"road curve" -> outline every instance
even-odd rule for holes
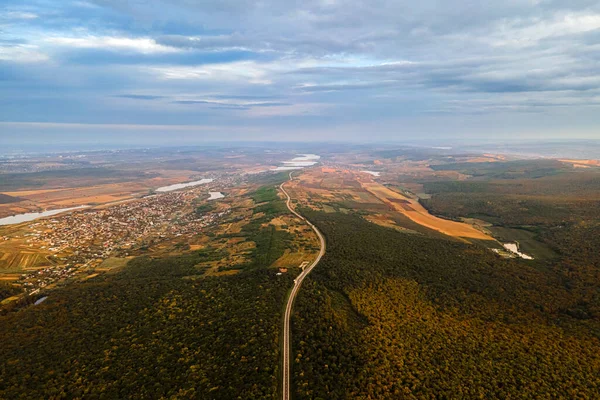
[[[318,256],[310,265],[306,267],[294,281],[294,285],[291,292],[286,305],[284,319],[283,354],[283,363],[282,386],[283,400],[290,400],[290,355],[291,327],[290,322],[291,318],[293,303],[302,283],[303,280],[320,261],[325,252],[325,241],[323,236],[317,228],[308,220],[293,209],[291,205],[291,198],[284,188],[285,182],[280,185],[280,188],[287,198],[286,203],[288,209],[296,216],[308,224],[317,235],[320,241],[320,250]],[[289,173],[290,181],[292,180],[292,172]]]

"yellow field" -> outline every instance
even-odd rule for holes
[[[442,219],[432,215],[416,200],[408,198],[374,181],[362,182],[362,187],[382,201],[409,218],[413,221],[421,225],[453,237],[468,238],[486,240],[494,240],[493,238],[470,225],[463,223]]]
[[[16,197],[21,197],[34,196],[41,195],[47,193],[55,192],[65,190],[63,189],[46,189],[42,190],[26,190],[22,191],[2,192],[4,193],[11,196]]]
[[[19,296],[11,296],[1,301],[0,304],[7,304],[11,302],[19,299],[21,297]]]
[[[38,269],[44,266],[47,266],[51,264],[46,257],[47,254],[36,251],[25,251],[17,248],[12,250],[4,249],[0,249],[0,270],[15,270],[34,269]]]
[[[19,279],[21,274],[4,274],[0,276],[0,281],[15,281]]]
[[[86,276],[82,279],[82,281],[86,281],[95,277],[99,276],[99,273],[93,273],[95,274],[91,274]]]
[[[117,196],[113,195],[105,195],[91,196],[79,198],[74,198],[57,201],[54,202],[54,204],[62,206],[77,206],[82,204],[99,203],[99,204],[106,203],[111,203],[129,199],[133,198],[130,194],[128,195]]]
[[[418,224],[446,235],[462,239],[495,240],[491,236],[469,224],[447,220],[433,216],[415,199],[407,197],[384,186],[377,182],[370,176],[360,173],[344,169],[338,169],[325,167],[305,171],[292,183],[288,187],[294,197],[306,205],[326,211],[331,211],[331,207],[325,204],[330,201],[336,202],[345,201],[350,207],[368,210],[376,213],[368,218],[372,222],[402,230],[411,231],[399,226],[388,217],[382,215],[396,212]]]
[[[21,198],[25,200],[18,203],[0,204],[0,218],[16,214],[37,211],[41,209],[52,209],[91,204],[107,204],[134,198],[147,193],[151,189],[176,183],[184,182],[198,172],[183,170],[158,170],[160,177],[118,183],[98,184],[94,185],[90,179],[90,185],[86,187],[85,182],[77,181],[77,187],[67,187],[72,183],[59,180],[46,182],[49,187],[33,190],[2,192],[8,195]]]
[[[231,269],[233,270],[227,270],[215,272],[213,272],[209,275],[216,276],[228,276],[235,275],[241,271],[242,270],[235,269]]]
[[[109,271],[115,269],[123,268],[133,257],[111,257],[104,260],[99,266],[94,269],[99,272],[104,272]]]
[[[316,257],[316,252],[314,253],[293,252],[293,253],[288,250],[286,250],[283,256],[280,257],[271,267],[297,267],[303,263],[301,262],[314,260]]]

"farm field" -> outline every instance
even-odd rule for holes
[[[296,268],[305,261],[314,257],[318,250],[318,240],[311,229],[289,214],[276,188],[280,178],[271,174],[264,178],[253,177],[251,182],[238,183],[230,178],[222,179],[217,183],[226,193],[225,197],[210,202],[205,194],[207,189],[199,187],[185,189],[181,194],[162,194],[157,197],[134,199],[100,205],[86,209],[77,216],[88,229],[81,232],[92,240],[87,244],[80,242],[81,237],[71,237],[66,241],[61,241],[60,236],[47,240],[39,238],[52,233],[55,228],[45,228],[46,222],[68,235],[72,227],[60,221],[73,217],[69,214],[61,214],[45,219],[0,227],[0,278],[6,282],[13,282],[18,285],[32,285],[31,289],[55,287],[50,282],[82,282],[103,273],[113,273],[122,269],[132,257],[145,255],[160,258],[177,256],[186,251],[197,251],[213,255],[204,259],[198,267],[203,272],[197,276],[219,276],[236,274],[246,269],[266,266],[276,268]],[[175,220],[219,215],[216,221],[186,235],[168,233],[174,228],[165,225],[160,234],[151,231],[135,239],[124,248],[117,247],[113,252],[104,252],[108,242],[99,242],[92,233],[95,226],[86,224],[86,215],[107,215],[96,227],[101,229],[106,238],[116,232],[115,228],[131,224],[127,219],[128,215],[117,211],[122,208],[141,210],[135,205],[143,201],[147,210],[162,206],[159,199],[165,198],[186,199],[175,208]],[[44,193],[59,194],[61,190],[44,191]],[[38,277],[36,271],[42,271],[44,275]],[[89,253],[83,259],[81,251]],[[64,243],[59,246],[52,244],[57,242]],[[145,215],[142,209],[138,217]],[[90,252],[91,246],[97,249]],[[283,174],[281,180],[288,176]]]
[[[189,234],[147,238],[139,248],[129,249],[130,256],[115,255],[107,257],[66,280],[55,282],[28,296],[26,301],[8,280],[0,285],[0,320],[5,328],[24,323],[26,332],[34,325],[38,331],[36,342],[31,344],[28,334],[19,335],[18,344],[2,348],[2,358],[11,360],[12,370],[0,370],[0,380],[12,382],[0,388],[0,397],[12,398],[18,392],[40,396],[61,386],[64,392],[76,397],[85,392],[116,397],[128,391],[131,380],[126,371],[137,370],[136,379],[142,387],[146,382],[163,380],[162,389],[151,388],[153,395],[157,390],[165,396],[180,394],[183,387],[195,397],[236,398],[240,393],[248,398],[273,398],[277,390],[279,349],[280,309],[294,276],[318,253],[319,242],[313,231],[287,210],[277,185],[288,176],[269,174],[224,188],[225,197],[208,202],[203,190],[189,189],[193,194],[160,195],[143,201],[164,198],[189,199],[178,207],[180,221],[189,213],[199,216],[221,215],[215,222]],[[7,240],[0,242],[9,251],[20,240],[23,247],[19,268],[27,255],[29,223],[0,228]],[[95,366],[98,362],[123,366],[122,379],[101,378]],[[58,356],[40,358],[38,343],[57,343],[55,336],[72,344],[50,348],[53,353],[60,347]],[[165,368],[173,365],[174,356],[193,374],[181,374],[177,368]],[[23,379],[25,370],[34,372],[39,379],[35,385]],[[133,348],[129,339],[121,342],[124,329],[142,346]],[[109,210],[118,205],[104,205],[85,211],[90,213]],[[74,372],[85,378],[75,385],[68,376]],[[146,346],[147,340],[163,342],[166,347]],[[181,346],[174,353],[171,344],[175,336]],[[146,373],[139,370],[162,362],[160,370],[150,367]],[[79,355],[77,364],[68,362],[75,353]],[[0,270],[0,276],[18,278],[14,272],[3,274]],[[104,339],[90,341],[99,331]],[[39,322],[40,311],[49,318]],[[199,359],[212,361],[200,367]],[[49,379],[56,370],[61,378]],[[185,363],[179,356],[189,354]],[[142,201],[133,198],[127,205]],[[112,214],[116,225],[118,214]]]
[[[295,153],[278,150],[266,154],[263,149],[198,148],[181,150],[165,149],[139,149],[116,151],[104,151],[43,155],[20,158],[18,161],[0,159],[0,218],[16,214],[88,204],[95,205],[112,203],[146,195],[157,188],[208,178],[220,180],[228,180],[233,176],[251,176],[274,167]]]
[[[467,238],[494,241],[492,237],[468,224],[464,223],[446,220],[440,218],[432,215],[416,200],[408,198],[376,182],[362,182],[363,187],[378,198],[415,222],[428,228],[435,230],[452,237]]]
[[[363,211],[378,214],[380,217],[371,217],[373,221],[387,226],[400,224],[404,229],[413,230],[419,230],[418,225],[426,231],[434,231],[452,237],[462,239],[473,239],[485,241],[494,241],[494,238],[469,224],[447,220],[433,216],[415,199],[407,197],[378,183],[367,174],[344,169],[326,168],[308,170],[298,176],[298,181],[291,184],[290,189],[301,203],[317,209],[328,212],[343,210]]]
[[[91,204],[96,205],[116,202],[134,198],[147,194],[153,189],[163,186],[188,181],[193,171],[179,171],[175,173],[171,171],[168,175],[146,179],[137,178],[116,183],[96,184],[94,179],[66,183],[62,182],[52,183],[51,179],[47,184],[48,186],[65,185],[67,187],[32,190],[5,191],[4,194],[21,199],[22,201],[5,204],[0,204],[0,218],[16,214],[55,209]]]
[[[431,382],[475,395],[471,378],[491,396],[508,397],[525,375],[529,386],[544,381],[544,393],[566,393],[570,381],[582,396],[589,393],[580,383],[588,382],[592,391],[600,384],[593,374],[597,359],[597,255],[592,254],[597,222],[598,179],[593,167],[583,169],[547,160],[514,162],[495,155],[431,157],[427,154],[384,151],[329,155],[316,166],[297,171],[286,185],[294,206],[326,235],[327,252],[303,285],[294,307],[292,372],[297,398],[386,398],[371,385],[374,379],[393,389],[396,382],[411,382],[388,393],[432,397]],[[0,227],[0,318],[7,327],[25,327],[26,332],[1,351],[13,367],[0,373],[10,381],[0,396],[60,389],[76,397],[88,393],[128,393],[128,384],[153,382],[164,397],[188,396],[226,398],[275,398],[277,393],[281,307],[296,275],[318,254],[319,242],[312,229],[289,213],[278,185],[288,179],[288,173],[255,173],[265,166],[246,163],[241,155],[233,153],[201,175],[189,167],[200,162],[190,158],[153,172],[154,177],[132,182],[107,182],[86,186],[25,188],[8,192],[8,197],[25,199],[5,206],[20,207],[96,200],[92,207],[33,222]],[[207,175],[215,180],[206,186],[149,196],[148,182],[186,181]],[[121,371],[136,369],[136,374],[116,380],[95,367],[107,362]],[[518,259],[508,252],[494,253],[505,243],[515,243],[535,260]],[[61,356],[49,359],[40,353],[39,342]],[[72,227],[103,227],[95,235],[84,230],[73,236]],[[73,348],[60,350],[56,337],[74,344]],[[208,201],[212,190],[224,193],[224,197]],[[23,371],[41,378],[32,386]],[[102,332],[103,340],[88,342],[95,332]],[[445,367],[453,362],[462,367],[451,373]],[[86,378],[73,385],[70,373]],[[73,365],[73,352],[86,355]],[[70,234],[64,243],[55,233]],[[129,237],[134,226],[140,237]],[[327,365],[327,374],[314,375]],[[403,367],[390,370],[390,362]],[[482,342],[490,352],[480,352]],[[146,366],[160,365],[160,372]]]

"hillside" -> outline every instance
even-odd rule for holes
[[[565,285],[559,274],[540,270],[521,261],[502,259],[481,247],[404,233],[375,225],[355,215],[312,213],[310,217],[327,237],[328,250],[321,264],[311,275],[299,296],[294,324],[295,383],[299,399],[330,398],[376,398],[380,399],[446,397],[480,397],[497,398],[541,396],[546,397],[593,397],[600,389],[600,325],[598,320],[581,320],[571,316],[570,310],[578,307],[582,293]]]
[[[17,197],[11,196],[4,194],[0,193],[0,204],[8,204],[23,201],[23,199]]]
[[[57,290],[42,304],[0,317],[1,332],[0,398],[169,398],[256,399],[277,398],[278,342],[281,304],[292,279],[290,275],[276,276],[273,270],[256,269],[236,275],[195,280],[187,278],[201,273],[194,265],[203,260],[193,253],[187,256],[159,259],[140,258],[134,261],[121,273],[97,277],[85,283]]]
[[[234,211],[224,216],[224,221],[184,240],[202,240],[203,245],[189,245],[179,240],[171,247],[161,247],[147,255],[133,258],[126,265],[84,277],[76,281],[59,281],[55,288],[25,297],[0,308],[0,360],[0,399],[63,398],[157,398],[276,399],[278,391],[280,321],[284,300],[303,259],[310,257],[313,240],[311,232],[287,215],[285,205],[274,188],[279,179],[265,186],[251,185],[246,195],[216,203],[201,202],[192,212],[201,215],[230,203]],[[15,294],[15,286],[3,285],[0,289],[0,299]],[[281,274],[277,267],[289,268],[289,273]]]

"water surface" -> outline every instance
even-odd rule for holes
[[[283,166],[280,166],[272,170],[274,171],[288,171],[302,169],[302,168],[312,166],[318,163],[320,156],[313,154],[299,154],[298,156],[290,160],[282,162]]]
[[[176,184],[171,185],[158,188],[154,191],[159,192],[168,192],[185,188],[204,184],[209,183],[213,181],[213,179],[211,179],[206,178],[200,180],[191,182]]]
[[[361,172],[369,174],[373,176],[379,177],[380,176],[380,172],[364,170],[361,170],[363,171],[359,171]]]
[[[45,301],[48,297],[49,296],[46,296],[42,297],[35,302],[34,305],[38,305]]]
[[[86,205],[80,206],[60,209],[50,210],[42,212],[37,212],[25,213],[11,216],[3,218],[0,218],[0,225],[7,225],[16,224],[24,222],[32,221],[39,218],[51,216],[65,212],[73,210],[85,208],[90,207]]]
[[[533,260],[534,258],[529,255],[526,254],[519,251],[518,244],[516,243],[506,243],[502,245],[509,251],[515,254],[524,259],[529,260]]]
[[[220,192],[209,192],[210,197],[206,200],[214,200],[219,199],[224,197],[224,195]]]

